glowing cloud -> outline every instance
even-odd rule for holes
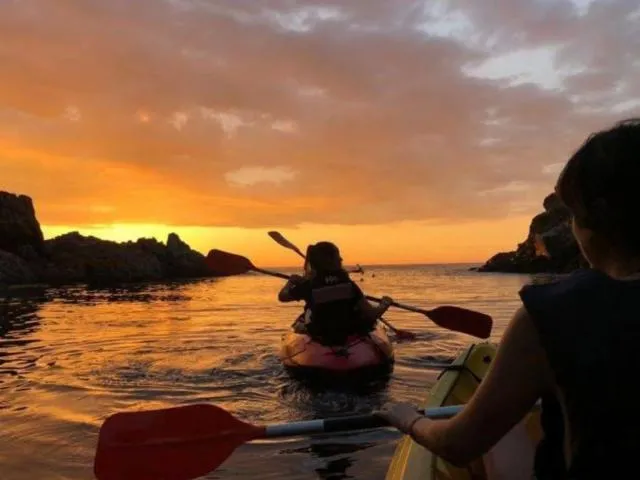
[[[474,221],[491,222],[521,212],[522,217],[535,213],[556,179],[549,165],[562,164],[588,133],[635,111],[640,97],[639,27],[637,1],[513,0],[445,2],[334,1],[124,0],[69,2],[0,2],[3,70],[0,92],[0,188],[33,195],[45,225],[146,224],[256,228],[277,225],[292,227],[311,220],[317,225],[381,225],[393,222],[423,222],[433,225],[454,225]]]
[[[230,184],[238,186],[252,186],[261,183],[267,183],[280,184],[284,182],[292,181],[296,176],[296,172],[287,167],[281,166],[270,168],[256,166],[258,167],[243,167],[237,170],[225,173],[225,178]]]

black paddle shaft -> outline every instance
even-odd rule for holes
[[[289,280],[290,276],[280,273],[253,267],[252,270],[256,272],[268,275],[286,280]],[[418,308],[397,303],[393,301],[392,305],[399,308],[416,312],[424,313],[424,310]],[[375,297],[366,295],[368,296],[364,296],[369,300],[380,303],[383,299]]]

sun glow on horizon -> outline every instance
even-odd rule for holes
[[[3,81],[0,98],[0,190],[30,196],[47,238],[71,231],[121,242],[149,236],[164,242],[172,231],[202,254],[216,247],[248,256],[261,267],[299,265],[299,257],[271,241],[265,232],[277,229],[302,248],[321,239],[337,243],[347,263],[376,264],[483,262],[498,251],[512,250],[527,236],[531,218],[541,212],[543,199],[552,191],[560,168],[589,134],[627,116],[637,106],[640,63],[603,60],[636,58],[638,11],[609,1],[573,0],[562,2],[512,2],[508,10],[481,6],[479,2],[437,2],[408,9],[402,2],[387,2],[384,8],[372,8],[369,2],[324,6],[312,1],[274,2],[267,10],[247,1],[173,2],[112,0],[97,8],[90,2],[38,2],[37,13],[29,2],[1,2]]]
[[[300,265],[300,260],[296,254],[276,244],[266,233],[270,230],[277,230],[303,250],[310,243],[326,240],[336,243],[341,250],[346,263],[365,265],[439,263],[481,263],[499,251],[510,250],[525,237],[530,220],[530,216],[516,216],[493,221],[470,222],[456,225],[427,225],[417,222],[402,222],[380,225],[354,225],[350,226],[334,225],[302,224],[297,228],[259,228],[176,226],[156,224],[121,224],[82,226],[42,226],[46,239],[73,231],[103,239],[120,242],[135,240],[139,238],[154,238],[165,243],[169,233],[174,232],[194,249],[204,254],[215,248],[247,256],[257,265],[267,267]]]

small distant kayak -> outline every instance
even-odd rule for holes
[[[391,371],[394,363],[394,353],[393,346],[383,325],[379,324],[375,330],[369,334],[364,336],[355,335],[348,338],[344,345],[332,346],[326,346],[316,342],[309,335],[292,331],[283,336],[279,356],[282,362],[289,371],[303,373],[352,373],[376,370]]]
[[[487,469],[501,470],[499,478],[533,478],[532,465],[534,446],[540,437],[539,410],[529,414],[524,422],[516,426],[505,439],[504,443],[499,443],[485,458],[474,461],[466,468],[457,468],[433,454],[415,442],[408,436],[404,436],[396,448],[384,480],[480,480],[488,478]],[[465,404],[471,397],[487,372],[496,352],[496,346],[487,342],[469,345],[451,365],[447,366],[440,375],[438,380],[429,393],[427,401],[420,406],[426,408]],[[498,456],[511,460],[506,462],[497,460]]]

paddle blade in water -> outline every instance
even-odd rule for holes
[[[99,480],[190,480],[205,475],[222,464],[237,447],[250,440],[264,436],[264,427],[257,427],[239,420],[223,409],[209,404],[197,404],[187,406],[156,410],[118,413],[109,417],[101,427],[94,464],[94,473]]]
[[[424,312],[433,322],[442,327],[451,330],[471,335],[480,338],[485,339],[490,336],[493,322],[492,317],[486,314],[454,306],[441,306],[431,310]]]
[[[255,269],[250,260],[245,257],[235,254],[215,249],[211,249],[208,254],[205,261],[211,273],[220,276],[227,276],[243,274]]]

